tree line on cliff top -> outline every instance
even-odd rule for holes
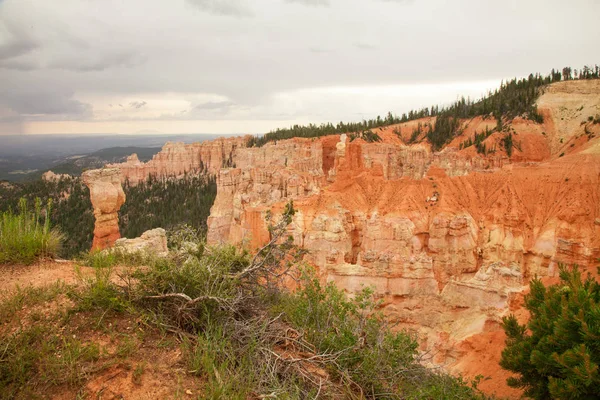
[[[144,231],[158,227],[169,229],[186,223],[203,234],[207,231],[206,222],[216,195],[216,182],[214,176],[202,175],[187,175],[181,179],[158,179],[151,177],[146,181],[134,186],[127,182],[123,185],[127,200],[119,212],[121,236],[131,238],[140,236]],[[38,198],[44,206],[39,216],[41,222],[45,221],[46,205],[51,198],[54,203],[50,213],[50,225],[58,228],[64,237],[60,256],[70,258],[90,250],[93,238],[94,222],[93,208],[90,199],[89,189],[77,178],[63,178],[49,181],[41,179],[20,183],[12,183],[8,185],[0,185],[0,213],[9,211],[20,212],[20,199],[25,199],[30,204],[34,204]]]
[[[331,123],[302,125],[295,125],[289,128],[280,128],[258,137],[252,137],[248,142],[249,147],[255,146],[259,147],[269,142],[297,137],[310,138],[343,133],[362,132],[381,127],[402,123],[427,117],[437,117],[435,122],[428,131],[426,136],[435,150],[439,150],[459,132],[460,124],[458,119],[471,118],[478,116],[491,117],[497,118],[501,127],[503,118],[509,120],[517,116],[521,116],[530,119],[539,123],[543,122],[543,118],[537,111],[535,102],[540,94],[540,88],[546,85],[563,80],[582,79],[598,79],[600,75],[600,67],[596,65],[592,67],[585,66],[579,70],[567,66],[561,70],[553,70],[547,75],[531,74],[526,78],[514,79],[501,83],[499,88],[476,101],[468,98],[463,97],[446,107],[432,106],[404,113],[400,117],[390,112],[383,118],[379,116],[374,119],[346,123],[340,122],[335,125]]]

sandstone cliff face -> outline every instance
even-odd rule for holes
[[[205,171],[215,175],[223,166],[230,166],[234,164],[233,155],[236,149],[245,147],[249,137],[220,138],[212,141],[190,144],[167,142],[159,153],[153,156],[152,160],[144,163],[139,160],[136,154],[130,155],[124,163],[112,164],[107,165],[108,168],[120,168],[123,181],[128,180],[132,185],[147,179],[151,175],[161,178],[162,177],[181,176],[186,173]]]
[[[92,246],[92,250],[101,249],[112,246],[116,240],[120,238],[118,222],[118,211],[125,201],[125,194],[121,185],[121,174],[119,168],[106,168],[102,169],[85,171],[82,175],[83,182],[89,188],[91,201],[94,210],[95,222],[94,237]]]
[[[584,125],[563,127],[556,119],[578,109],[582,100],[587,110],[600,109],[600,85],[596,82],[564,82],[570,85],[555,84],[540,100],[539,109],[546,117],[544,125],[517,119],[510,124],[521,149],[508,158],[500,145],[501,133],[495,133],[486,139],[490,149],[496,143],[497,152],[484,158],[471,148],[459,151],[459,144],[476,131],[480,132],[494,121],[478,118],[464,122],[464,133],[440,152],[432,152],[427,144],[405,145],[393,131],[399,127],[403,136],[410,136],[410,124],[376,130],[384,141],[377,143],[366,143],[360,139],[351,142],[345,134],[312,140],[295,139],[268,144],[260,148],[238,148],[235,152],[236,168],[221,169],[218,178],[218,194],[209,219],[208,242],[244,243],[252,248],[269,239],[264,219],[265,211],[280,212],[287,200],[293,200],[297,212],[289,229],[296,243],[310,251],[307,259],[318,267],[323,279],[332,281],[352,293],[370,284],[384,300],[389,318],[421,334],[423,349],[433,352],[431,362],[455,371],[469,373],[467,360],[473,350],[489,339],[488,347],[503,347],[503,335],[499,324],[533,276],[556,277],[558,262],[577,263],[591,269],[600,252],[600,189],[600,137],[584,134]],[[489,365],[484,366],[493,379],[481,387],[501,389],[500,394],[513,394],[503,386],[506,375],[497,365],[499,353],[490,351]],[[570,99],[564,103],[551,96]],[[595,104],[591,99],[589,92],[595,93]]]

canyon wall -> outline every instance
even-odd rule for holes
[[[170,177],[178,177],[188,173],[193,173],[203,171],[216,175],[222,167],[234,165],[233,156],[236,149],[245,147],[250,136],[221,138],[210,141],[188,144],[177,142],[167,142],[159,152],[149,161],[144,163],[139,160],[136,154],[130,155],[124,163],[108,164],[107,168],[120,168],[123,181],[127,180],[133,185],[145,180],[151,175],[159,178]]]
[[[593,272],[600,253],[600,126],[580,123],[588,116],[600,112],[600,81],[555,83],[537,102],[545,120],[543,125],[517,118],[508,124],[517,146],[509,158],[502,144],[503,132],[496,132],[486,139],[487,147],[496,151],[483,157],[471,147],[461,150],[458,144],[496,121],[479,117],[464,122],[463,133],[439,152],[433,152],[428,144],[405,145],[415,122],[374,130],[383,140],[372,144],[340,134],[316,139],[293,139],[268,144],[259,148],[236,148],[233,158],[237,167],[221,169],[218,176],[218,193],[209,218],[208,243],[242,243],[252,249],[269,239],[264,213],[278,213],[290,199],[297,210],[289,230],[297,244],[309,250],[308,261],[318,267],[321,276],[352,293],[371,285],[385,302],[385,311],[393,322],[419,333],[423,350],[431,354],[430,362],[452,371],[490,375],[492,379],[481,384],[484,389],[504,395],[517,395],[503,384],[507,374],[497,365],[504,338],[500,325],[501,317],[511,311],[521,312],[519,301],[531,277],[556,277],[559,263],[578,263]],[[474,371],[468,363],[478,363]]]

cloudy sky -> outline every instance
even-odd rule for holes
[[[167,133],[258,133],[294,123],[359,120],[392,111],[398,114],[425,105],[449,103],[460,94],[476,98],[499,84],[500,80],[567,65],[577,67],[600,62],[600,0],[591,0],[294,0],[0,0],[0,134],[39,133],[129,133],[152,131]]]

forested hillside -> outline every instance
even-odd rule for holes
[[[216,194],[215,178],[202,175],[195,175],[177,179],[158,180],[153,178],[136,186],[125,184],[124,189],[127,199],[120,212],[120,230],[123,237],[137,237],[146,230],[158,227],[168,229],[184,223],[198,229],[203,234],[206,230],[206,221]],[[94,219],[88,188],[82,184],[79,178],[63,178],[56,181],[37,180],[20,184],[3,182],[0,186],[0,212],[10,209],[17,210],[20,198],[25,197],[32,205],[35,198],[40,198],[43,204],[47,204],[48,199],[52,197],[54,206],[51,213],[51,224],[57,226],[65,236],[61,256],[70,258],[90,249],[93,237]]]
[[[25,197],[31,205],[36,198],[40,198],[43,204],[47,204],[48,199],[52,199],[54,204],[51,217],[51,225],[59,227],[65,238],[61,255],[68,257],[75,255],[82,251],[90,248],[93,236],[94,217],[88,188],[76,178],[63,178],[56,181],[48,181],[41,179],[19,184],[6,184],[0,186],[0,211],[5,211],[9,209],[17,210],[20,197]]]
[[[125,183],[124,188],[127,199],[121,209],[119,222],[121,235],[128,238],[140,236],[144,231],[158,227],[168,229],[184,223],[190,225],[204,234],[207,228],[206,222],[215,198],[217,189],[215,178],[207,175],[188,175],[180,179],[169,179],[159,180],[151,176],[147,181],[134,186]]]
[[[561,70],[553,70],[547,75],[531,74],[526,78],[519,79],[515,78],[506,82],[502,82],[499,88],[476,101],[463,97],[447,107],[440,107],[436,105],[405,113],[400,117],[389,112],[385,118],[378,117],[374,119],[353,123],[324,124],[295,125],[289,128],[278,129],[270,132],[260,137],[254,137],[249,141],[248,146],[261,146],[269,142],[297,137],[309,138],[351,132],[362,132],[374,128],[396,124],[427,117],[437,117],[435,123],[423,131],[427,133],[427,138],[435,150],[439,150],[457,134],[460,125],[456,119],[483,116],[494,118],[498,121],[498,130],[502,130],[502,119],[509,120],[517,116],[521,116],[542,123],[542,116],[538,114],[535,102],[541,93],[543,86],[563,80],[582,79],[598,79],[600,75],[600,67],[596,65],[592,67],[585,66],[579,70],[567,66]],[[414,137],[415,142],[419,137],[420,131]]]

